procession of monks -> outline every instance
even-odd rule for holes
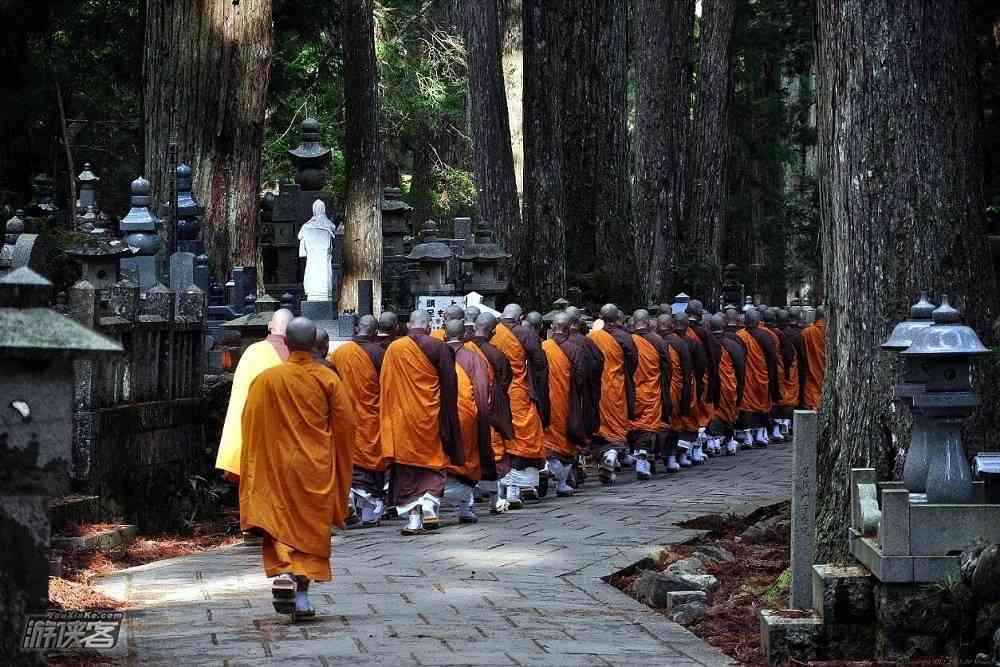
[[[329,351],[329,337],[309,320],[280,309],[272,316],[268,338],[247,348],[238,365],[216,465],[226,478],[239,484],[241,529],[252,539],[259,537],[275,610],[299,620],[316,614],[307,594],[311,581],[330,581],[331,528],[370,528],[389,518],[403,520],[402,535],[420,535],[439,528],[442,501],[456,508],[459,523],[477,523],[476,498],[487,499],[490,513],[504,513],[547,494],[551,483],[558,497],[571,497],[583,484],[591,462],[602,484],[611,485],[623,469],[632,468],[638,481],[651,479],[659,463],[667,474],[700,465],[714,455],[735,455],[740,449],[761,448],[789,437],[793,409],[819,409],[826,362],[825,312],[816,308],[814,323],[804,327],[801,308],[732,308],[710,315],[696,299],[683,306],[660,305],[655,315],[641,308],[627,317],[615,304],[604,305],[592,326],[581,310],[571,306],[553,315],[546,331],[542,316],[509,303],[498,318],[475,307],[450,306],[443,314],[443,326],[432,331],[430,313],[414,310],[403,332],[394,313],[360,317],[354,338]]]

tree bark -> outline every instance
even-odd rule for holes
[[[990,273],[983,210],[977,79],[967,3],[957,0],[926,3],[921,0],[817,0],[818,150],[824,276],[829,314],[826,380],[821,414],[818,473],[817,562],[826,562],[846,557],[849,508],[848,471],[853,467],[874,467],[885,480],[894,466],[893,427],[889,401],[891,384],[897,379],[897,360],[878,349],[896,323],[904,317],[919,288],[928,287],[935,296],[945,291],[988,346],[993,342],[989,324],[996,312],[996,290]],[[982,402],[977,414],[980,421],[997,418],[997,373],[978,362],[975,380]]]
[[[690,195],[690,209],[681,228],[678,241],[686,249],[690,287],[709,304],[715,304],[721,278],[722,263],[720,249],[724,234],[725,206],[725,173],[728,167],[730,150],[729,113],[733,87],[732,44],[736,3],[731,0],[702,0],[700,46],[697,91],[689,151]]]
[[[495,225],[499,243],[515,257],[515,263],[510,275],[512,292],[516,293],[526,285],[529,268],[522,257],[527,248],[518,200],[501,58],[499,14],[496,0],[482,0],[482,2],[461,2],[456,8],[465,43],[469,83],[470,127],[473,149],[473,165],[481,218]]]
[[[628,170],[627,85],[627,3],[596,0],[580,0],[567,5],[564,20],[567,69],[564,78],[562,129],[564,155],[573,157],[563,163],[562,175],[566,237],[566,261],[569,272],[574,275],[588,274],[593,276],[592,290],[604,299],[630,303],[634,298],[635,280],[635,244],[629,212],[630,188]]]
[[[566,66],[561,31],[565,0],[523,0],[524,66],[524,145],[525,149],[523,211],[525,229],[529,240],[528,252],[515,257],[516,272],[530,284],[530,296],[534,305],[549,304],[566,294],[566,234],[563,193],[563,114],[562,93]]]
[[[236,5],[230,0],[146,0],[144,72],[145,154],[146,178],[151,181],[154,207],[169,194],[167,146],[172,140],[178,144],[178,160],[192,165],[195,190],[205,209],[202,221],[202,236],[217,278],[224,281],[233,265],[248,266],[256,265],[257,247],[256,234],[265,107],[272,54],[272,0],[242,0]]]
[[[659,0],[638,0],[638,84],[636,161],[637,167],[635,217],[637,256],[642,298],[645,303],[656,303],[671,298],[677,228],[683,214],[686,195],[686,152],[689,132],[690,52],[695,11],[694,0],[663,2]]]
[[[501,0],[499,9],[501,18],[502,44],[502,63],[508,113],[514,171],[519,202],[523,194],[524,163],[523,106],[523,41],[522,18],[523,11],[522,0]]]
[[[381,312],[382,236],[381,195],[382,145],[379,129],[378,73],[375,50],[374,0],[358,0],[345,6],[343,40],[345,67],[344,88],[346,189],[343,246],[343,269],[338,306],[339,310],[357,310],[358,299],[357,280],[373,280],[373,303],[376,316]]]

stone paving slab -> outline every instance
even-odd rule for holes
[[[258,548],[238,545],[125,570],[100,578],[95,585],[105,593],[132,602],[123,631],[129,654],[127,664],[158,665],[381,665],[514,665],[518,666],[727,665],[731,660],[680,626],[611,587],[603,579],[665,545],[682,542],[702,534],[675,525],[693,517],[786,498],[791,486],[791,444],[711,460],[701,467],[637,484],[626,471],[614,488],[599,487],[595,478],[573,499],[549,497],[520,510],[495,517],[482,508],[478,525],[459,525],[448,510],[441,531],[420,537],[401,537],[398,522],[386,522],[381,528],[337,533],[333,542],[334,583],[315,585],[311,594],[318,616],[314,621],[295,624],[273,612]]]

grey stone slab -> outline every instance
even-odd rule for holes
[[[816,479],[817,412],[809,410],[795,410],[794,415],[793,469],[794,473],[791,501],[791,560],[790,608],[809,609],[813,608],[812,591],[812,565],[814,560],[815,544]]]

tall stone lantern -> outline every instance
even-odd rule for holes
[[[161,222],[149,208],[151,201],[151,184],[140,175],[131,184],[131,207],[127,214],[119,223],[120,230],[125,236],[125,242],[135,255],[121,260],[122,272],[129,271],[137,273],[137,281],[143,293],[157,284],[156,256],[161,244],[161,240],[157,232]]]
[[[101,179],[92,171],[90,163],[85,163],[82,172],[77,176],[78,188],[78,200],[76,204],[78,212],[85,211],[90,207],[97,209],[96,192],[97,182]]]
[[[417,264],[418,271],[416,280],[411,286],[411,293],[415,296],[423,295],[430,296],[441,296],[455,294],[455,285],[447,282],[447,265],[453,254],[448,245],[439,238],[437,225],[433,220],[429,220],[422,225],[421,236],[421,242],[415,245],[406,259]]]
[[[462,287],[465,292],[475,291],[483,295],[485,304],[493,308],[497,296],[506,290],[509,284],[504,271],[504,263],[512,257],[492,238],[492,231],[488,223],[480,221],[476,229],[473,243],[468,243],[457,252],[457,259],[461,261],[463,278]]]

